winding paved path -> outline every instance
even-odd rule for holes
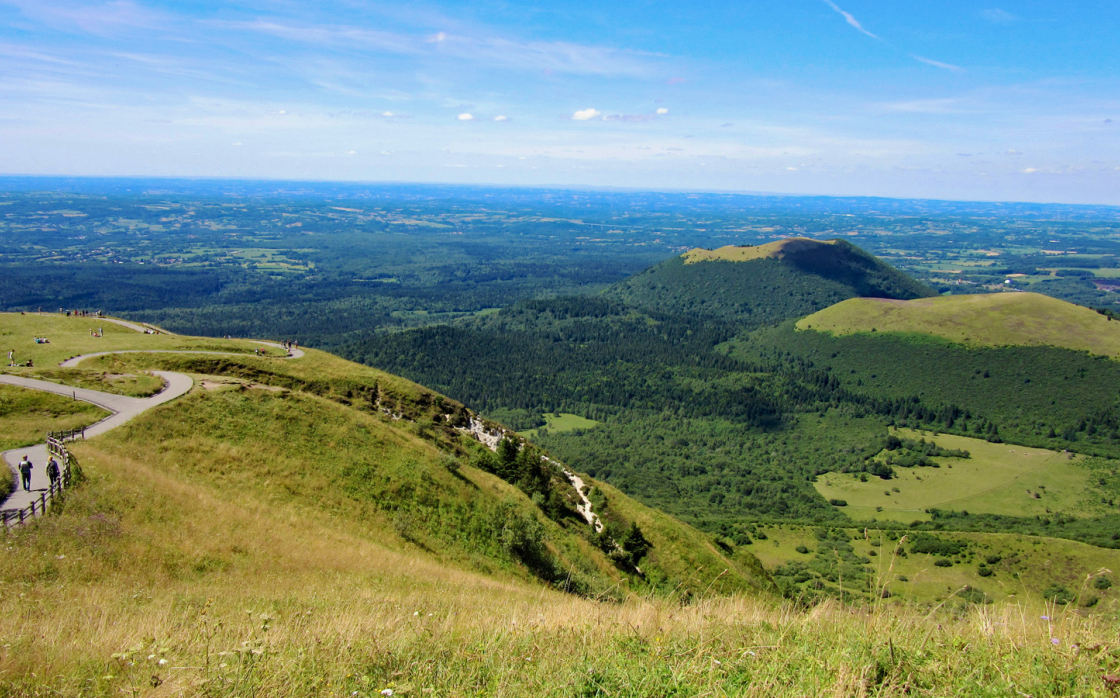
[[[188,392],[193,385],[193,380],[187,375],[174,372],[154,371],[150,373],[165,380],[165,387],[159,394],[146,398],[138,398],[73,387],[36,379],[0,374],[0,383],[68,396],[96,405],[114,413],[84,430],[87,437],[95,436],[121,425],[151,408],[174,399]],[[38,500],[41,492],[46,490],[49,484],[45,467],[48,457],[46,443],[3,452],[2,459],[11,468],[17,489],[0,505],[1,509],[17,509],[29,506],[33,500]],[[32,472],[31,491],[21,489],[17,465],[26,454],[35,466]]]
[[[85,437],[92,437],[119,426],[151,408],[170,401],[188,392],[193,386],[193,379],[183,373],[164,371],[150,371],[150,373],[163,379],[166,385],[162,391],[148,398],[139,398],[74,387],[26,377],[0,374],[0,383],[67,396],[96,405],[111,412],[110,416],[86,428]],[[48,489],[49,483],[45,466],[48,459],[46,443],[2,452],[0,458],[12,471],[15,484],[12,494],[0,505],[0,509],[18,509],[28,507],[32,501],[38,501],[41,493]],[[252,356],[248,354],[233,352],[179,350],[123,350],[93,353],[78,356],[61,363],[61,367],[71,368],[90,358],[121,353],[172,353],[179,354],[194,353],[239,356]],[[18,464],[26,454],[34,465],[30,490],[22,490]],[[305,355],[302,350],[292,349],[286,358],[300,358]],[[279,343],[261,341],[261,344],[283,349]]]

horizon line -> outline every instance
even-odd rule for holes
[[[850,200],[857,199],[872,199],[901,202],[930,202],[966,204],[1055,206],[1059,207],[1120,209],[1120,204],[990,199],[964,199],[890,196],[870,194],[839,194],[801,193],[739,189],[708,189],[677,187],[633,187],[604,185],[471,183],[431,181],[299,179],[205,175],[85,175],[0,173],[0,181],[18,179],[165,181],[194,182],[228,182],[290,184],[324,184],[366,186],[420,186],[487,189],[515,189],[541,191],[576,191],[632,193],[663,193],[729,195],[748,197],[765,197]],[[0,190],[4,193],[12,193],[7,190]]]

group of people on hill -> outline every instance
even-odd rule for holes
[[[27,455],[25,455],[18,465],[18,469],[21,477],[21,485],[25,491],[31,491],[31,479],[34,466],[32,462]],[[46,471],[49,481],[51,490],[55,488],[59,480],[62,470],[52,454],[46,464]]]
[[[76,317],[103,317],[103,311],[101,310],[94,311],[82,310],[68,310],[63,308],[59,308],[59,313],[69,317],[73,316]]]

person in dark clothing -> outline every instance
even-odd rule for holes
[[[52,455],[46,465],[46,472],[48,476],[51,488],[53,489],[56,485],[60,476],[60,470],[59,465]]]
[[[33,465],[29,458],[25,455],[23,459],[19,464],[18,467],[21,477],[21,483],[25,491],[30,491],[31,487],[31,477]]]

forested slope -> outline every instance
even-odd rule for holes
[[[714,317],[740,325],[754,327],[812,313],[849,298],[861,296],[908,299],[933,295],[933,290],[844,240],[822,241],[795,239],[756,247],[727,247],[712,251],[694,250],[659,264],[611,287],[603,294],[636,307],[674,313]]]

